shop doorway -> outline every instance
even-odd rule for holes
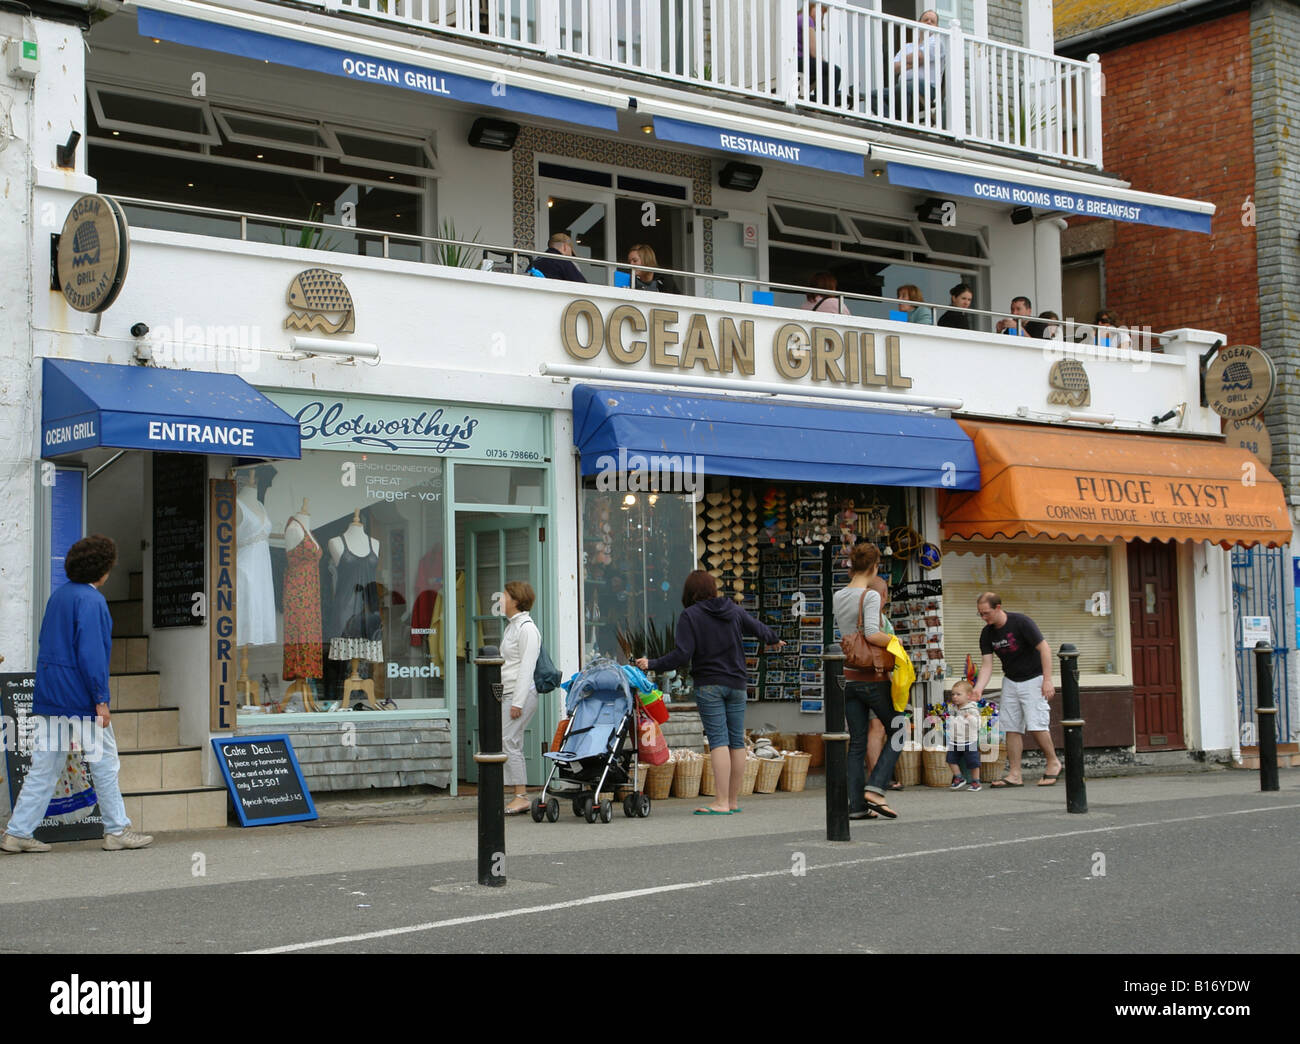
[[[484,646],[500,647],[505,625],[503,598],[505,584],[512,580],[527,580],[539,594],[543,590],[540,545],[542,522],[540,516],[495,514],[486,512],[458,512],[456,518],[457,544],[457,632],[460,699],[461,775],[468,782],[477,782],[477,765],[473,755],[480,750],[479,717],[480,702],[485,699],[498,702],[494,694],[481,692],[473,659]],[[544,730],[544,716],[539,710],[524,734],[529,783],[540,782],[540,739]]]
[[[1130,611],[1134,690],[1135,736],[1137,751],[1184,749],[1178,616],[1176,548],[1173,544],[1134,541],[1128,545],[1128,590]]]

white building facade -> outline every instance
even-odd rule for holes
[[[923,675],[914,695],[918,719],[979,652],[973,594],[991,587],[1039,621],[1053,646],[1077,645],[1094,744],[1121,750],[1179,749],[1223,755],[1239,746],[1227,545],[1289,539],[1285,508],[1267,471],[1221,441],[1218,416],[1200,404],[1201,357],[1216,335],[1185,329],[1124,346],[997,334],[997,315],[1016,295],[1060,313],[1059,214],[1091,212],[1199,231],[1209,205],[1136,193],[1102,170],[1095,66],[1052,57],[1049,5],[1025,5],[1021,46],[990,39],[984,3],[942,13],[932,39],[904,12],[791,0],[544,4],[485,3],[298,5],[151,0],[89,15],[54,3],[27,16],[0,12],[0,36],[36,43],[37,61],[0,84],[6,278],[1,309],[4,671],[33,671],[40,615],[68,542],[87,532],[114,536],[122,558],[107,589],[123,647],[115,684],[143,829],[200,824],[219,778],[209,740],[232,733],[291,735],[313,790],[436,785],[472,779],[478,698],[472,655],[499,640],[503,583],[527,578],[548,648],[566,676],[594,657],[664,644],[687,571],[707,567],[749,608],[787,626],[792,649],[774,661],[755,651],[750,726],[820,732],[818,654],[833,641],[828,615],[807,604],[837,584],[839,546],[859,534],[886,546]],[[91,256],[71,210],[87,194],[115,199],[130,233],[117,296],[101,312],[78,311],[51,254]],[[586,284],[531,274],[555,232],[568,233]],[[677,293],[642,292],[626,255],[640,246]],[[894,78],[890,61],[909,47],[934,57],[935,80]],[[935,324],[960,283],[973,291],[967,329]],[[529,730],[532,771],[560,716],[549,700]],[[675,459],[660,487],[637,486],[635,456]],[[905,307],[899,286],[917,287],[927,322]]]

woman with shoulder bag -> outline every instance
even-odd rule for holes
[[[869,653],[874,646],[881,654],[869,656],[874,665],[845,666],[845,712],[850,735],[848,754],[848,783],[851,819],[897,818],[897,813],[884,801],[885,789],[891,779],[899,753],[898,735],[902,727],[902,717],[894,711],[888,670],[883,666],[893,658],[884,652],[890,637],[879,628],[881,603],[879,594],[872,590],[871,581],[876,577],[880,559],[879,551],[874,545],[865,543],[854,546],[851,557],[851,577],[847,586],[835,593],[833,604],[846,655],[851,660],[854,652]],[[864,783],[865,769],[864,761],[868,743],[870,712],[874,713],[887,729],[885,745],[868,779]]]

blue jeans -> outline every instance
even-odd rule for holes
[[[744,749],[744,723],[746,699],[746,690],[730,688],[720,685],[703,685],[695,688],[694,693],[707,741],[711,751],[727,747],[734,749]]]
[[[850,734],[847,773],[850,813],[866,810],[864,790],[882,796],[893,774],[900,751],[901,742],[898,738],[904,723],[904,716],[893,709],[890,681],[872,682],[847,682],[845,688],[845,714]],[[886,741],[869,779],[865,779],[865,760],[871,712],[875,714],[886,728]]]
[[[59,738],[74,737],[84,753],[91,775],[106,833],[119,833],[131,826],[118,782],[120,761],[112,728],[98,730],[92,717],[59,719],[33,715],[35,746],[39,748],[60,747],[64,749],[33,749],[31,767],[26,776],[5,832],[14,837],[31,838],[45,816],[67,756],[67,742],[47,742],[51,735]]]

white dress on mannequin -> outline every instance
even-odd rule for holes
[[[273,644],[277,641],[277,624],[269,541],[272,525],[267,512],[257,499],[255,486],[249,485],[240,491],[237,499],[238,509],[236,538],[237,548],[237,646]]]

